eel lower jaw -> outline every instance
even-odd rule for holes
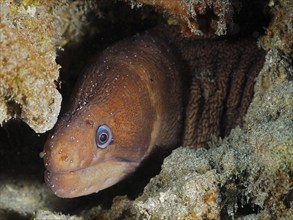
[[[67,198],[72,198],[87,195],[102,190],[111,186],[123,179],[129,174],[133,172],[137,168],[139,164],[137,163],[129,163],[118,161],[112,161],[110,160],[81,169],[73,171],[63,172],[55,172],[48,170],[45,171],[45,182],[58,197]]]

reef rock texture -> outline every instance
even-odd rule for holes
[[[47,220],[45,219],[52,220],[66,220],[64,219],[69,220],[83,220],[83,218],[82,217],[72,216],[65,215],[61,214],[55,214],[49,211],[43,210],[41,210],[37,212],[34,217],[35,220]]]
[[[81,22],[85,22],[85,12],[90,7],[94,8],[93,3],[88,7],[85,3],[79,5],[75,2],[70,5],[65,1],[56,2],[52,1],[20,1],[0,0],[0,9],[0,125],[12,118],[19,118],[25,122],[34,130],[39,133],[43,133],[53,127],[59,114],[62,99],[60,94],[56,88],[56,82],[59,76],[59,70],[60,66],[56,63],[56,50],[70,40],[76,38],[82,28]],[[84,9],[79,9],[80,5],[84,5]]]
[[[176,22],[170,18],[169,23],[177,23],[177,22],[181,25],[183,32],[187,34],[191,34],[202,35],[204,29],[209,29],[213,31],[216,35],[225,35],[227,32],[227,27],[232,25],[234,11],[240,8],[239,1],[223,0],[171,0],[167,1],[161,0],[129,0],[133,5],[139,7],[143,4],[150,5],[154,6],[164,11],[168,15],[176,19]],[[205,21],[201,23],[200,18],[205,14]]]
[[[59,113],[61,101],[61,96],[57,90],[54,81],[58,79],[59,73],[59,67],[55,61],[56,56],[55,39],[62,34],[55,30],[51,22],[46,22],[53,20],[52,16],[45,12],[44,6],[20,4],[18,5],[9,1],[1,1],[0,38],[0,46],[1,50],[0,57],[0,104],[1,108],[0,121],[1,124],[13,117],[19,117],[33,128],[37,132],[44,132],[52,128],[56,121]]]
[[[280,1],[272,0],[269,4],[270,9],[273,16],[266,34],[261,40],[263,48],[268,49],[276,48],[282,51],[292,57],[293,53],[293,1]]]

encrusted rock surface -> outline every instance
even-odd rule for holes
[[[283,1],[277,0],[271,0],[268,5],[273,16],[269,26],[266,32],[266,35],[261,39],[262,45],[266,50],[270,49],[275,48],[280,50],[292,57],[293,51],[293,1],[289,1],[287,0]]]
[[[52,128],[56,121],[60,110],[61,102],[61,95],[56,89],[54,81],[58,79],[59,73],[59,67],[55,61],[56,56],[55,39],[61,36],[60,32],[55,30],[52,24],[54,19],[51,15],[47,13],[46,5],[42,6],[34,5],[18,4],[7,1],[1,1],[0,36],[0,49],[1,47],[0,60],[0,120],[1,124],[13,117],[19,117],[32,127],[37,132],[44,132]]]
[[[32,129],[38,133],[42,133],[51,129],[56,122],[60,111],[62,97],[56,87],[60,67],[56,62],[56,51],[69,40],[76,39],[81,35],[82,23],[86,21],[84,17],[90,7],[95,8],[95,3],[81,3],[75,2],[70,4],[65,1],[17,1],[1,0],[0,15],[0,121],[0,125],[12,118],[19,118],[28,124]]]
[[[176,21],[170,19],[169,22],[172,23],[178,23],[182,26],[182,31],[188,34],[192,34],[201,35],[206,28],[210,29],[217,35],[225,35],[227,32],[228,26],[232,26],[233,22],[232,18],[235,10],[239,10],[241,6],[239,1],[223,0],[171,0],[167,1],[157,0],[128,0],[132,3],[132,7],[136,6],[139,7],[143,4],[152,5],[164,11],[168,15],[176,19]],[[200,18],[203,14],[204,15],[209,13],[212,14],[205,18],[205,24],[201,23]]]

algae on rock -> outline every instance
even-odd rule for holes
[[[278,49],[291,56],[292,58],[293,52],[293,1],[289,0],[281,0],[283,1],[275,0],[271,0],[268,5],[270,9],[273,16],[272,20],[266,32],[267,32],[265,36],[261,38],[261,43],[263,48],[267,50],[274,48]]]
[[[235,10],[239,10],[241,3],[237,0],[232,1],[230,0],[212,0],[214,1],[206,0],[172,0],[168,1],[156,0],[128,0],[133,6],[137,5],[138,7],[143,5],[141,4],[151,5],[162,10],[175,19],[169,19],[169,23],[179,23],[183,32],[188,35],[192,34],[199,35],[203,34],[202,26],[202,22],[200,20],[200,16],[207,14],[214,14],[211,16],[206,16],[205,26],[209,28],[213,33],[219,36],[227,34],[227,30],[229,26],[232,26],[233,22],[232,18]]]
[[[58,79],[59,73],[58,71],[59,67],[55,61],[56,56],[55,39],[59,38],[61,33],[56,33],[54,27],[53,18],[46,11],[46,7],[37,5],[12,4],[7,1],[1,1],[1,8],[0,33],[1,31],[0,44],[1,51],[0,56],[0,100],[2,109],[0,119],[1,124],[13,117],[19,117],[37,132],[42,133],[53,127],[57,119],[59,113],[61,101],[61,96],[57,90],[54,81]]]
[[[79,38],[82,33],[81,29],[85,24],[85,16],[88,11],[95,8],[96,4],[90,1],[83,3],[76,1],[71,2],[63,1],[18,1],[0,0],[0,125],[12,118],[19,118],[28,124],[36,133],[43,133],[52,128],[56,122],[59,114],[62,98],[56,87],[60,67],[56,62],[56,57],[57,49],[70,40]]]

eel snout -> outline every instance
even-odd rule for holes
[[[56,127],[52,134],[48,139],[45,145],[44,152],[44,161],[46,169],[45,176],[45,181],[55,194],[60,197],[69,198],[85,195],[104,189],[116,183],[127,176],[127,174],[132,173],[139,163],[139,158],[142,152],[132,150],[141,145],[140,141],[145,142],[147,147],[148,139],[144,138],[149,136],[142,133],[128,133],[129,136],[125,135],[123,131],[123,126],[119,127],[120,121],[126,113],[124,107],[118,111],[121,113],[112,114],[112,117],[106,117],[110,114],[103,111],[99,110],[99,106],[94,106],[94,110],[91,106],[85,106],[83,111],[78,113],[79,117],[72,117],[70,120],[65,117]],[[111,129],[111,140],[105,148],[98,147],[97,138],[104,138],[104,133],[98,134],[100,128],[106,126]],[[127,132],[129,124],[125,123],[124,130]],[[96,112],[94,117],[92,111]],[[123,120],[129,120],[125,117]]]

